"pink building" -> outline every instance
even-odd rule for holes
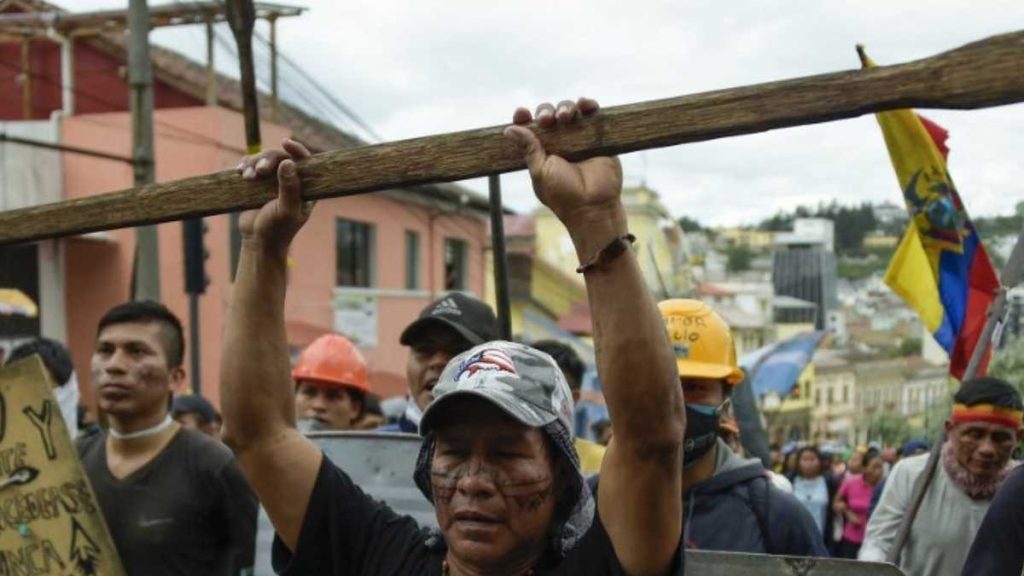
[[[430,300],[452,289],[483,297],[487,202],[484,198],[455,185],[418,187],[321,202],[293,246],[290,286],[286,308],[290,344],[299,349],[324,331],[341,330],[357,341],[370,364],[371,387],[384,398],[404,392],[406,351],[398,342],[400,332]],[[0,346],[40,333],[66,342],[72,351],[86,403],[91,402],[88,373],[97,322],[106,309],[129,298],[134,252],[133,230],[117,230],[19,246],[0,247],[0,286],[20,287],[40,304],[40,319],[0,320]],[[37,81],[30,107],[24,106],[20,71],[0,65],[0,132],[52,143],[129,156],[131,139],[127,84],[117,72],[125,67],[125,54],[115,37],[87,36],[73,42],[73,73],[61,75],[62,47],[51,40],[33,40],[29,48],[31,77],[56,79],[56,83]],[[157,182],[234,168],[243,152],[244,133],[236,82],[220,77],[215,105],[206,105],[206,67],[154,46],[153,55],[157,109],[155,150]],[[92,195],[132,186],[132,167],[126,163],[0,142],[0,210]],[[219,405],[218,376],[223,322],[230,297],[234,255],[228,215],[206,218],[209,286],[200,300],[201,392]],[[359,145],[355,139],[282,103],[275,120],[266,106],[262,131],[265,146],[275,146],[289,134],[319,149]],[[188,336],[188,297],[184,291],[181,223],[159,225],[159,245],[162,301],[182,319]],[[33,0],[0,0],[0,11],[55,10],[52,6]],[[0,61],[20,64],[21,46],[4,42],[0,33]]]

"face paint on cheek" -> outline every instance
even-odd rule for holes
[[[169,377],[168,371],[160,366],[148,365],[145,364],[137,367],[134,371],[135,380],[140,385],[146,387],[154,387],[166,385],[168,381]]]
[[[468,464],[450,466],[436,465],[431,469],[431,481],[434,498],[439,501],[450,501],[457,491],[460,481],[471,476],[480,476],[491,483],[502,497],[513,501],[522,509],[535,510],[554,497],[553,476],[541,473],[516,475],[521,477],[513,477],[493,467],[482,465],[472,466]]]
[[[533,493],[514,496],[506,496],[513,500],[519,509],[532,512],[537,510],[543,506],[547,501],[554,499],[554,491],[552,483],[548,482],[545,486]]]

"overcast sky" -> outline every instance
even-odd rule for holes
[[[862,42],[879,64],[898,63],[930,55],[996,34],[1024,28],[1024,3],[1020,0],[784,0],[734,0],[727,2],[668,0],[547,0],[305,0],[306,15],[278,21],[278,45],[387,140],[486,126],[508,121],[514,106],[588,95],[608,106],[859,67],[854,45]],[[671,211],[714,225],[749,224],[783,209],[822,202],[902,201],[877,124],[870,116],[850,120],[632,154],[623,158],[628,183],[644,182],[658,192]],[[950,130],[950,169],[971,215],[1008,214],[1024,196],[1024,104],[980,111],[929,111],[925,114]],[[158,31],[152,35],[156,43],[187,49],[195,58],[205,55],[200,29]],[[524,173],[504,176],[505,202],[519,211],[536,205]],[[57,0],[58,4],[73,11],[125,7],[127,0]],[[486,182],[470,181],[465,184],[485,193]]]

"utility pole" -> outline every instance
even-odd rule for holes
[[[494,277],[499,335],[503,339],[512,340],[507,254],[503,223],[503,206],[500,182],[500,175],[492,173],[489,177],[489,194],[492,242],[492,254],[494,265]]]
[[[134,183],[136,187],[154,183],[153,81],[148,38],[150,19],[146,0],[129,0],[128,26],[130,34],[129,57],[129,79],[131,91],[132,145],[134,163]],[[131,299],[160,301],[160,275],[157,228],[151,225],[137,228],[134,235],[136,240]]]

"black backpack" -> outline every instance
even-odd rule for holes
[[[777,551],[771,537],[770,516],[770,498],[772,483],[766,472],[764,476],[744,484],[746,492],[746,502],[753,512],[759,528],[766,554],[776,554]],[[600,476],[596,474],[585,479],[592,494],[596,495]]]
[[[771,536],[770,515],[772,484],[767,472],[763,476],[745,484],[747,503],[754,514],[758,524],[765,550],[767,554],[774,554],[778,553]]]

